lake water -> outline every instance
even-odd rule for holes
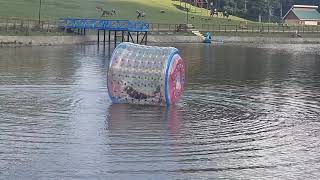
[[[320,45],[254,45],[244,44],[215,46],[202,44],[176,44],[186,61],[188,81],[183,99],[177,106],[171,108],[147,106],[119,105],[111,104],[107,93],[106,76],[108,65],[108,52],[96,46],[77,46],[18,48],[0,48],[0,179],[228,179],[320,179]]]

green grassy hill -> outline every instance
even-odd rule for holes
[[[63,17],[100,18],[101,13],[96,10],[96,7],[99,6],[107,10],[116,9],[118,14],[112,17],[107,17],[110,19],[125,19],[136,20],[136,10],[138,9],[143,11],[147,14],[144,20],[154,23],[176,23],[174,24],[186,23],[186,11],[179,9],[180,4],[178,1],[166,0],[42,0],[42,14],[41,12],[42,19],[55,19]],[[37,19],[38,17],[39,0],[0,0],[0,16],[19,17]],[[231,17],[231,22],[224,18],[213,18],[209,20],[202,20],[209,17],[209,13],[207,10],[193,7],[190,13],[190,17],[195,17],[188,22],[197,25],[207,23],[236,24],[244,20],[236,17]],[[165,13],[160,13],[161,9],[165,11]]]

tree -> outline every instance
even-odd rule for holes
[[[266,15],[268,11],[269,7],[269,5],[268,0],[250,0],[248,3],[248,9],[249,9],[248,13],[256,17],[257,15],[260,23],[261,21],[261,19],[262,15]]]
[[[272,19],[280,21],[285,14],[294,4],[316,5],[320,6],[320,0],[207,0],[208,4],[212,2],[215,7],[220,11],[226,11],[230,14],[253,20],[257,20],[261,21],[263,19],[261,18],[268,19],[270,23]],[[184,0],[185,2],[189,0]]]

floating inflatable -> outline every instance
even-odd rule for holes
[[[211,43],[212,39],[211,33],[207,32],[205,36],[205,38],[203,42],[206,43]]]
[[[183,93],[185,82],[185,65],[176,48],[170,47],[160,47],[139,45],[131,43],[121,43],[115,49],[111,58],[108,73],[108,89],[109,95],[113,103],[141,104],[144,105],[169,105],[177,103],[180,99]]]

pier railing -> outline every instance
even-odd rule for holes
[[[71,18],[64,18],[59,20],[59,26],[60,28],[79,29],[103,30],[118,31],[130,31],[141,32],[145,32],[149,31],[149,23],[148,23],[141,21],[120,20],[113,20],[95,19],[91,19]]]

